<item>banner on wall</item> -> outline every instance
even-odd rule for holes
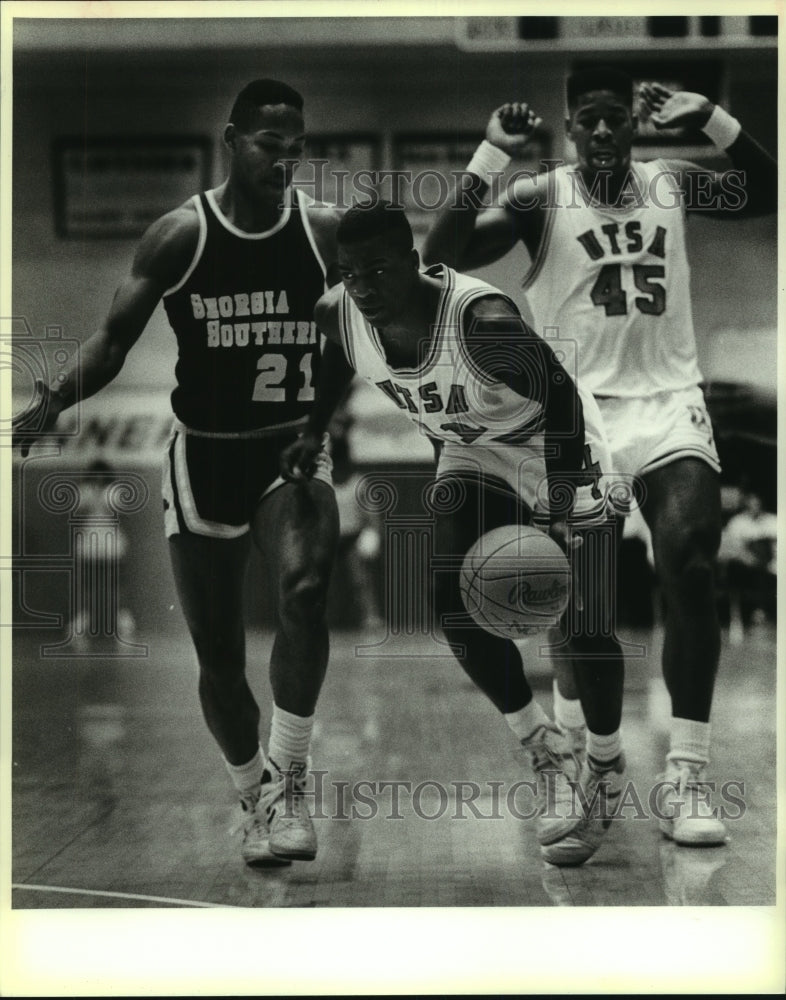
[[[173,417],[168,392],[147,393],[120,391],[106,391],[63,413],[54,434],[43,436],[31,447],[30,458],[40,455],[41,460],[50,461],[59,468],[85,467],[94,461],[100,460],[114,466],[141,465],[147,466],[159,462],[172,429]],[[15,459],[20,458],[15,448]]]

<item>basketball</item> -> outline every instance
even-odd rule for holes
[[[465,608],[477,624],[494,635],[516,640],[555,624],[568,604],[570,590],[570,568],[567,558],[557,543],[544,532],[532,527],[505,526],[486,533],[477,540],[465,555],[460,576],[460,587]]]

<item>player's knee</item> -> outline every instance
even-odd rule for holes
[[[685,586],[702,588],[711,584],[714,578],[716,556],[720,540],[720,529],[716,524],[708,522],[699,522],[688,525],[682,525],[669,532],[666,542],[661,548],[658,570],[662,577],[678,581]]]
[[[245,656],[243,636],[218,628],[211,628],[209,621],[203,625],[192,626],[191,631],[192,640],[197,654],[201,674],[206,677],[220,679],[243,673]]]
[[[326,611],[326,582],[316,569],[289,574],[282,582],[279,609],[280,616],[284,622],[296,627],[305,627],[322,622]]]

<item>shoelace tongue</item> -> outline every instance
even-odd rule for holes
[[[538,759],[536,766],[540,769],[550,766],[554,769],[558,770],[561,769],[561,759],[559,755],[546,746],[544,746],[542,754]]]
[[[679,794],[683,794],[687,790],[696,790],[701,791],[706,789],[709,783],[702,777],[699,771],[688,767],[683,767],[680,772],[679,781]]]
[[[538,771],[551,770],[565,772],[567,762],[575,762],[575,757],[571,754],[558,752],[546,746],[544,746],[536,752],[533,764],[534,770]]]
[[[257,827],[262,827],[266,830],[263,819],[258,812],[248,812],[242,811],[230,827],[229,832],[232,837],[241,830],[248,831]]]

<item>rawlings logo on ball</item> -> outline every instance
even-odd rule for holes
[[[562,604],[568,592],[568,587],[558,579],[553,579],[547,587],[536,587],[528,580],[524,579],[519,581],[510,591],[508,597],[509,604],[524,607],[547,605]]]
[[[512,639],[519,639],[536,633],[557,624],[568,603],[570,594],[571,572],[567,558],[555,541],[546,533],[532,526],[506,525],[487,532],[470,547],[463,560],[460,578],[461,593],[465,608],[474,622],[494,635]]]

